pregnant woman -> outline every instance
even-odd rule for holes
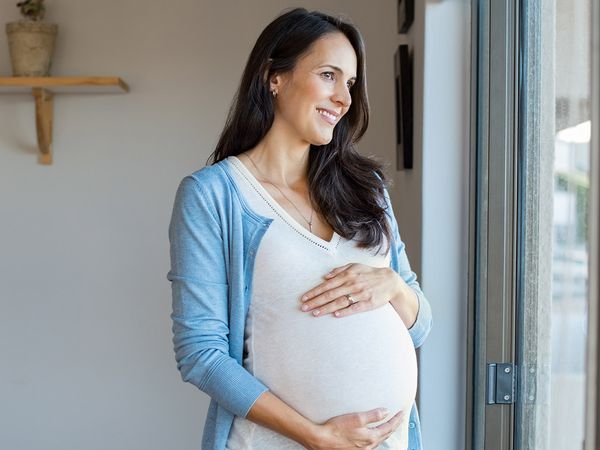
[[[431,310],[410,267],[394,217],[381,164],[359,154],[354,146],[367,129],[369,115],[363,39],[355,26],[327,14],[297,8],[280,15],[264,29],[251,52],[233,106],[212,158],[212,163],[184,178],[177,191],[169,231],[172,267],[167,276],[172,283],[174,348],[182,379],[192,383],[211,397],[202,443],[202,449],[232,450],[341,449],[422,449],[419,421],[414,401],[417,385],[416,347],[421,346],[431,328]]]

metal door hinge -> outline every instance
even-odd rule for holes
[[[487,363],[487,389],[486,396],[487,404],[511,404],[515,402],[516,372],[516,365],[509,363]]]

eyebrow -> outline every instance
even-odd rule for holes
[[[344,73],[342,69],[336,66],[329,64],[326,64],[318,66],[318,68],[329,67],[330,67],[336,71],[343,74]],[[352,77],[348,80],[355,80],[357,79],[355,75],[354,77]]]

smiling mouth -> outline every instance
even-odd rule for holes
[[[322,118],[328,123],[334,126],[337,121],[338,117],[339,116],[336,116],[322,109],[317,109],[317,111]]]

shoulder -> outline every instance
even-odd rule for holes
[[[229,188],[231,183],[229,175],[229,170],[228,161],[223,160],[215,164],[203,167],[193,172],[186,177],[194,180],[199,189],[207,193],[217,190],[223,190]]]
[[[190,194],[201,195],[206,200],[212,202],[224,201],[231,196],[233,188],[229,165],[227,161],[223,160],[215,164],[203,167],[185,176],[180,182],[178,190]]]

